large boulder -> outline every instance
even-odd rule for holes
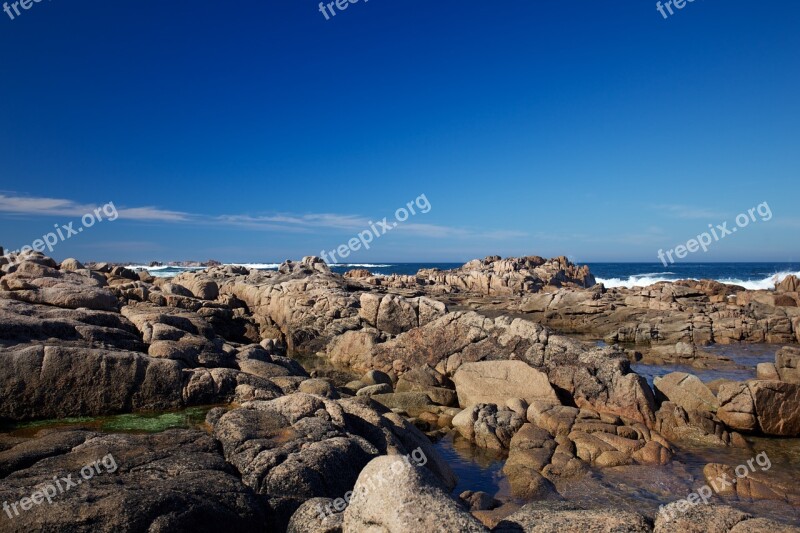
[[[385,295],[381,301],[377,311],[376,322],[377,329],[393,335],[396,335],[409,330],[419,325],[419,323],[414,305],[403,297],[391,295]]]
[[[397,393],[375,394],[371,396],[373,400],[390,409],[396,409],[413,416],[417,416],[421,413],[429,410],[433,406],[433,402],[428,394],[423,392],[401,392]]]
[[[785,436],[800,436],[800,385],[770,381],[752,381],[747,384],[752,395],[759,427],[762,432],[768,435]]]
[[[15,266],[15,271],[0,278],[0,298],[6,298],[29,303],[71,309],[85,308],[95,310],[116,311],[119,306],[117,299],[106,287],[105,279],[92,276],[88,271],[60,271],[53,267],[37,262],[27,260]]]
[[[140,353],[54,346],[30,346],[0,351],[0,417],[18,420],[33,418],[54,418],[74,416],[93,416],[140,410],[168,410],[182,407],[182,368],[177,362],[151,358]]]
[[[488,530],[448,495],[448,491],[426,469],[397,457],[388,456],[374,459],[362,470],[353,489],[350,504],[345,512],[342,531],[346,533],[360,533],[366,531],[383,531],[395,533],[416,533],[422,531],[451,531],[483,533]]]
[[[478,404],[462,411],[452,419],[452,425],[461,435],[475,443],[478,447],[501,450],[508,449],[513,436],[525,424],[525,419],[510,409],[504,408],[500,409],[494,404]]]
[[[783,280],[776,284],[776,292],[790,292],[795,293],[800,292],[800,278],[794,275],[789,275],[783,279]]]
[[[68,258],[61,262],[59,269],[63,271],[72,271],[81,270],[85,268],[83,264],[82,264],[76,259],[72,258]]]
[[[486,404],[505,405],[509,399],[518,398],[522,399],[529,403],[535,401],[547,401],[556,404],[561,404],[546,374],[533,368],[523,361],[484,361],[462,365],[453,377],[458,397],[459,404],[463,407],[479,404]]]
[[[0,351],[0,417],[17,420],[87,416],[98,416],[139,411],[159,411],[179,409],[188,406],[275,398],[283,393],[269,380],[232,369],[218,368],[187,369],[177,361],[154,358],[140,353],[115,350],[91,349],[68,346],[23,345],[14,348]]]
[[[74,310],[34,304],[8,299],[0,299],[0,343],[17,346],[21,343],[38,342],[47,342],[63,346],[114,349],[143,352],[147,349],[134,325],[116,312],[82,309]]]
[[[427,394],[433,402],[442,405],[451,406],[456,404],[456,393],[452,388],[452,384],[448,378],[427,365],[416,369],[412,370],[402,375],[398,380],[396,386],[396,392],[423,392]]]
[[[386,342],[374,345],[369,362],[370,366],[384,370],[393,370],[400,374],[424,365],[439,369],[445,374],[452,375],[462,363],[481,361],[486,358],[497,359],[508,359],[515,353],[517,358],[531,361],[542,358],[545,349],[544,344],[548,334],[541,326],[526,320],[503,317],[491,319],[477,313],[459,311],[446,314],[422,326],[406,332]]]
[[[746,432],[761,432],[767,435],[794,437],[800,435],[800,385],[776,381],[752,380],[745,383],[728,383],[721,386],[718,395],[720,406],[717,415],[730,428]]]
[[[184,284],[194,297],[203,300],[216,300],[219,295],[219,288],[215,282],[211,280],[196,279],[189,281],[184,281]]]
[[[678,405],[687,411],[701,411],[716,412],[719,406],[717,398],[711,391],[696,375],[680,372],[674,372],[662,377],[655,377],[654,382],[655,392],[669,401]]]
[[[720,384],[717,395],[720,407],[717,412],[719,419],[729,427],[737,431],[750,432],[757,431],[758,427],[757,418],[753,401],[752,394],[746,383],[731,382]]]
[[[776,354],[775,369],[779,379],[788,383],[796,384],[800,384],[800,347],[794,346],[787,346],[779,350]]]
[[[426,297],[410,298],[390,294],[382,296],[364,292],[360,297],[360,305],[359,316],[364,319],[367,324],[389,334],[396,335],[420,326],[423,326],[444,315],[447,311],[446,304]]]

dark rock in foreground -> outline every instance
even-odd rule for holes
[[[190,430],[174,430],[151,436],[123,435],[103,435],[87,432],[54,433],[49,436],[50,450],[41,454],[33,464],[25,465],[34,459],[24,443],[3,452],[3,460],[19,464],[0,482],[0,501],[15,503],[54,483],[54,475],[60,480],[50,503],[46,499],[26,510],[19,504],[0,517],[1,531],[14,532],[45,531],[74,533],[81,532],[106,532],[111,533],[140,531],[159,532],[184,531],[210,532],[226,530],[248,532],[262,532],[270,512],[265,501],[242,483],[225,462],[215,442],[206,433]],[[85,480],[81,472],[88,464],[93,476]],[[70,477],[70,483],[61,479]]]

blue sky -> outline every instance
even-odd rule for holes
[[[564,1],[362,0],[327,21],[314,1],[99,0],[39,2],[13,19],[0,11],[0,245],[16,249],[110,201],[121,215],[57,244],[52,256],[123,261],[210,259],[239,262],[278,261],[331,250],[424,193],[431,206],[348,258],[354,262],[462,261],[488,255],[567,255],[578,261],[655,261],[658,249],[669,249],[766,201],[773,219],[754,223],[689,261],[800,261],[798,182],[800,167],[800,4],[782,1],[697,0],[665,20],[650,0]]]

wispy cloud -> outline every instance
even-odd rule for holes
[[[658,210],[665,212],[676,218],[683,219],[720,219],[725,217],[725,214],[715,210],[707,208],[685,205],[671,204],[669,205],[654,205],[653,207]]]
[[[67,199],[0,194],[0,213],[15,215],[42,216],[60,216],[79,217],[92,212],[103,204],[83,204]],[[180,212],[160,209],[152,206],[147,207],[121,208],[117,210],[120,218],[133,220],[173,222],[188,221],[192,218],[190,214]]]
[[[370,223],[369,219],[353,215],[340,215],[328,213],[324,214],[309,214],[303,215],[283,214],[259,216],[243,215],[223,215],[212,218],[220,223],[248,227],[252,229],[265,229],[270,230],[290,227],[297,229],[308,230],[312,228],[327,228],[353,230],[365,227]]]
[[[115,204],[120,219],[144,222],[156,222],[176,224],[224,225],[254,230],[296,233],[313,233],[326,230],[354,232],[365,231],[383,219],[351,214],[321,213],[298,214],[282,213],[263,215],[242,214],[204,215],[160,208],[155,206],[132,207]],[[13,193],[0,193],[0,214],[12,215],[80,217],[97,209],[100,205],[80,203],[66,199],[25,196]],[[414,222],[410,221],[393,226],[393,232],[432,238],[511,240],[528,237],[525,232],[513,230],[479,230]]]
[[[50,215],[65,216],[80,216],[95,208],[96,206],[85,205],[79,204],[70,200],[63,199],[36,197],[16,196],[4,194],[0,194],[0,212],[12,214],[46,216]]]
[[[126,208],[118,209],[119,216],[123,219],[146,221],[179,222],[188,222],[197,217],[190,214],[182,212],[161,209],[150,206],[148,207]]]

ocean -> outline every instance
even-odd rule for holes
[[[647,286],[660,281],[673,281],[683,279],[712,279],[723,283],[739,285],[752,290],[774,288],[775,284],[790,274],[800,277],[800,263],[687,263],[673,264],[665,267],[660,263],[587,263],[598,282],[604,283],[606,287],[622,287]],[[381,275],[401,274],[406,275],[416,274],[418,270],[425,268],[454,269],[460,267],[462,263],[354,263],[335,265],[331,268],[334,272],[342,273],[355,268],[362,268]],[[202,267],[148,267],[141,265],[129,265],[133,269],[146,269],[153,275],[159,277],[171,277],[186,271],[202,270]],[[277,270],[279,263],[251,263],[239,265],[251,268],[265,270]]]
[[[662,263],[587,263],[598,282],[602,282],[607,287],[622,287],[647,286],[662,281],[673,281],[683,279],[711,279],[723,283],[742,286],[751,290],[764,290],[773,289],[776,284],[792,273],[800,278],[800,263],[740,263],[688,263],[672,264],[665,268]]]

